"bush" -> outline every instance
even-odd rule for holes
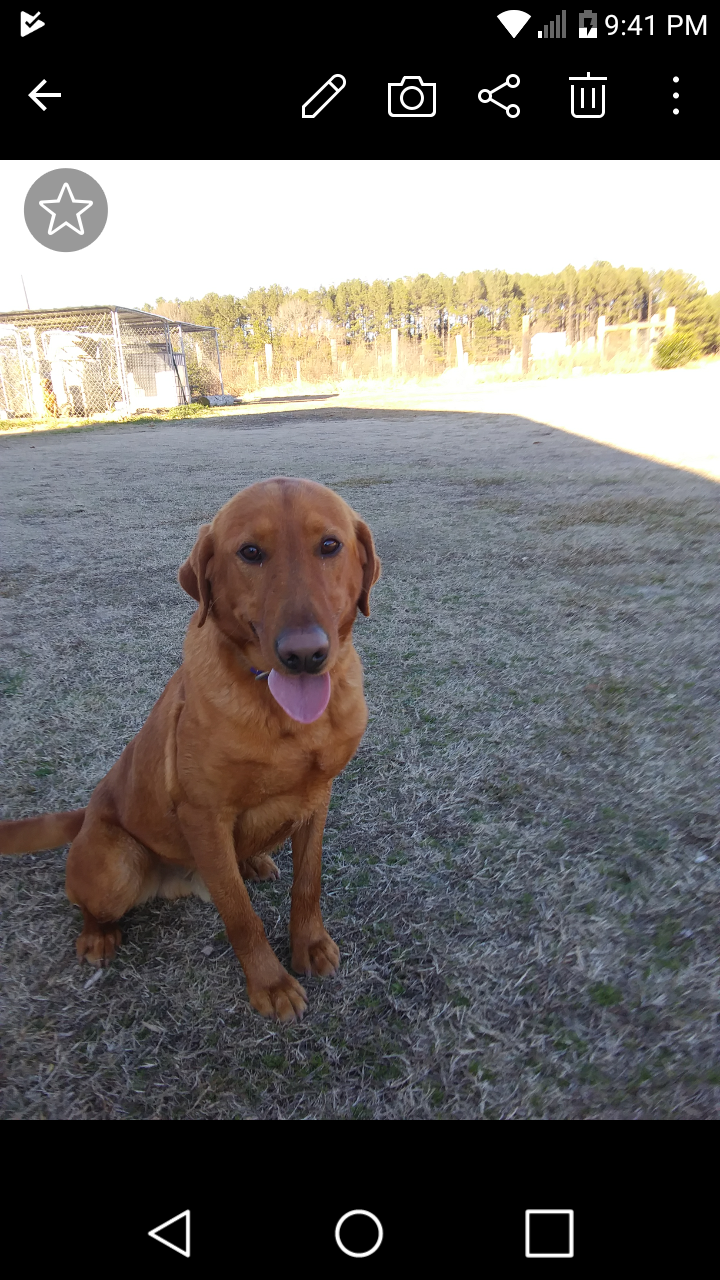
[[[655,367],[661,369],[675,368],[686,364],[692,360],[699,358],[702,353],[700,343],[692,330],[686,329],[679,329],[672,332],[657,342],[653,354],[652,361]]]
[[[188,381],[192,395],[215,394],[219,387],[217,371],[207,365],[200,365],[197,360],[187,356],[186,367]]]

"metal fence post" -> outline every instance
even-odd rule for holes
[[[599,352],[601,360],[604,359],[604,355],[606,322],[606,315],[598,316],[597,329],[597,348]]]
[[[34,366],[34,377],[31,369],[30,381],[32,389],[32,408],[34,412],[40,413],[44,412],[44,398],[42,392],[41,366],[40,361],[41,359],[37,341],[35,326],[29,326],[26,331],[29,340]]]
[[[131,408],[130,399],[129,388],[125,366],[120,330],[119,320],[116,307],[111,310],[111,321],[114,340],[119,382],[122,397],[126,404],[129,413]]]
[[[185,403],[186,399],[183,384],[179,373],[172,342],[172,337],[170,323],[165,318],[165,325],[167,348],[170,357],[170,361],[175,374],[177,389],[179,390],[181,403]]]
[[[217,329],[214,330],[219,375],[220,381],[221,394],[225,395],[224,389],[220,356],[218,338],[217,333]]]
[[[190,403],[191,394],[190,390],[189,377],[187,367],[187,360],[184,343],[183,329],[181,324],[178,325],[179,331],[184,373],[185,387],[187,403]]]
[[[531,345],[530,328],[530,315],[526,314],[522,316],[521,362],[522,373],[527,374],[528,370]]]
[[[24,353],[21,342],[20,334],[16,331],[16,343],[21,374],[28,411],[31,414],[35,412],[35,407],[32,394],[31,386],[27,375],[27,371]]]

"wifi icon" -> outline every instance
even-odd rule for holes
[[[531,15],[519,10],[507,10],[497,16],[499,20],[514,39],[527,23],[530,19]]]

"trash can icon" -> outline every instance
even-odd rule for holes
[[[605,82],[608,77],[598,76],[592,76],[589,72],[583,77],[569,77],[571,84],[571,115],[575,118],[602,118],[605,113]]]

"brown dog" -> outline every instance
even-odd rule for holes
[[[279,962],[251,905],[243,879],[275,879],[279,873],[268,853],[292,836],[293,878],[290,930],[293,969],[304,974],[330,975],[338,970],[339,950],[324,928],[320,908],[322,841],[332,783],[357,750],[367,722],[361,663],[351,640],[357,608],[369,615],[369,594],[381,571],[369,528],[336,493],[312,481],[277,478],[254,484],[231,499],[200,532],[192,552],[178,573],[181,586],[200,604],[187,629],[182,667],[172,676],[143,727],[93,793],[85,809],[0,823],[0,853],[35,852],[73,839],[67,861],[66,888],[69,899],[83,910],[84,928],[77,944],[78,956],[101,966],[112,958],[121,936],[117,923],[130,908],[156,895],[172,898],[196,893],[215,903],[246,975],[249,999],[258,1012],[288,1022],[303,1016],[307,993]]]

